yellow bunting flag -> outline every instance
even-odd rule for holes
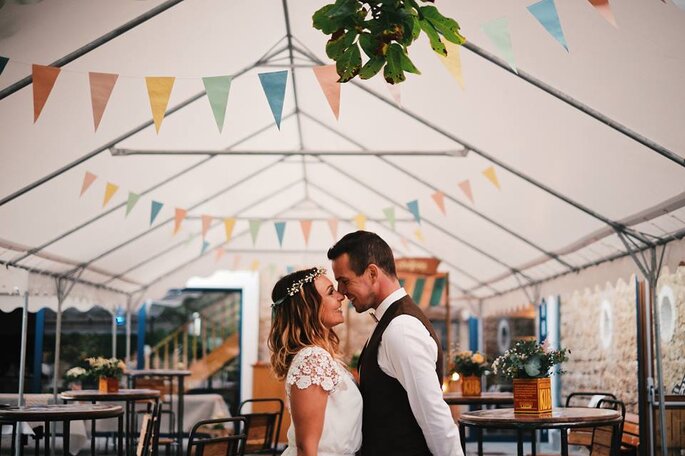
[[[335,240],[337,240],[338,227],[338,219],[334,218],[332,218],[328,220],[328,224],[333,238]]]
[[[336,65],[327,65],[314,67],[313,70],[320,86],[333,112],[336,119],[339,119],[340,103],[341,86],[338,81],[339,77],[336,70]]]
[[[119,188],[119,186],[110,182],[108,182],[106,186],[105,193],[103,200],[103,206],[104,208],[117,191]]]
[[[91,93],[91,100],[94,124],[94,130],[97,131],[99,124],[101,120],[115,84],[118,78],[118,74],[101,73],[93,72],[89,72],[89,78]]]
[[[365,228],[367,217],[364,215],[360,213],[355,216],[354,219],[356,225],[359,230],[364,230]]]
[[[308,245],[310,234],[311,233],[312,221],[310,220],[301,220],[300,223],[305,243],[305,245]]]
[[[225,230],[226,242],[228,242],[231,240],[234,227],[236,222],[236,218],[228,218],[224,219],[224,226]]]
[[[444,65],[452,76],[457,82],[461,89],[464,89],[464,81],[462,72],[462,68],[460,56],[460,46],[447,40],[443,40],[447,51],[447,56],[442,56],[441,54],[437,54]]]
[[[424,241],[424,237],[422,231],[419,229],[417,229],[414,233],[415,236],[417,240],[422,242]]]
[[[87,191],[95,180],[96,180],[97,176],[90,172],[86,171],[83,181],[81,190],[80,195],[81,196]]]
[[[175,235],[180,229],[182,221],[186,218],[187,214],[187,210],[180,208],[176,208],[175,211],[175,221],[173,234]]]
[[[440,210],[443,214],[444,215],[446,215],[446,212],[444,200],[444,195],[442,192],[438,191],[431,195],[436,204]]]
[[[483,174],[497,189],[501,189],[499,181],[496,174],[496,171],[494,167],[495,166],[491,166],[482,171]]]
[[[462,181],[458,184],[463,193],[464,193],[471,202],[473,205],[474,201],[470,182],[469,180],[466,180]]]
[[[34,124],[40,115],[45,104],[53,88],[57,78],[60,72],[60,68],[33,64],[32,67],[32,79],[34,110]]]
[[[159,133],[162,121],[163,121],[175,80],[175,77],[145,77],[151,109],[157,133]]]
[[[202,236],[203,240],[205,238],[208,231],[211,226],[212,220],[213,222],[213,217],[209,215],[203,215],[201,216],[202,222]]]
[[[217,262],[224,256],[225,252],[225,250],[221,247],[219,248],[217,248],[215,254],[215,262]]]
[[[260,261],[256,259],[251,263],[251,270],[256,272],[257,271],[259,270],[260,265]]]

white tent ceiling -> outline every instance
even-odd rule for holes
[[[611,2],[618,29],[606,22],[588,2],[556,2],[570,50],[568,54],[525,9],[532,1],[440,1],[436,6],[459,21],[472,47],[497,54],[480,25],[504,15],[509,19],[518,69],[646,138],[671,154],[671,160],[467,49],[461,51],[465,89],[460,89],[423,39],[411,46],[410,55],[423,74],[401,83],[402,107],[396,106],[382,79],[343,86],[340,121],[334,118],[312,72],[313,60],[325,60],[325,37],[311,27],[311,16],[324,0],[288,1],[292,38],[289,48],[282,0],[186,0],[64,66],[39,120],[34,125],[31,85],[1,99],[0,260],[2,264],[54,274],[80,273],[79,280],[125,293],[163,293],[163,287],[182,286],[188,277],[235,265],[326,264],[325,251],[334,242],[326,220],[340,219],[339,236],[356,228],[352,219],[360,212],[368,217],[367,227],[387,239],[399,256],[435,256],[442,260],[441,270],[450,271],[450,296],[484,299],[624,253],[626,248],[607,222],[625,224],[659,242],[685,234],[685,92],[681,86],[685,65],[685,12],[658,0]],[[0,79],[0,91],[29,75],[32,63],[49,64],[159,5],[161,1],[69,0],[23,5],[8,2],[0,11],[0,54],[11,59]],[[153,75],[176,76],[169,107],[183,106],[165,119],[158,135],[152,125],[130,135],[151,119],[144,77]],[[219,133],[205,96],[183,105],[203,91],[202,76],[238,74],[232,85],[224,130]],[[281,131],[275,126],[256,73],[290,68]],[[98,131],[94,134],[87,72],[92,71],[121,74]],[[261,155],[254,152],[415,152],[409,156],[295,156]],[[217,217],[207,236],[210,247],[200,256],[201,214]],[[172,236],[175,207],[189,210],[180,234]],[[107,207],[101,207],[105,181],[121,187]],[[225,245],[223,217],[237,217],[233,240]],[[129,217],[124,217],[128,190],[143,194]],[[78,197],[86,170],[99,177],[84,197]],[[405,204],[418,198],[423,221],[417,226]],[[499,190],[484,178],[481,171],[494,164],[501,186]],[[263,220],[259,236],[253,246],[248,227],[248,219]],[[446,216],[441,213],[430,197],[436,190],[446,194]],[[282,248],[278,242],[273,221],[289,221]],[[313,220],[311,238],[305,246],[298,220]],[[397,212],[397,230],[391,230],[382,210],[392,206]],[[149,225],[151,200],[165,204],[153,226]],[[460,191],[458,183],[467,179],[472,183],[474,203]],[[136,151],[178,152],[174,155],[136,155]],[[255,62],[272,52],[270,65],[254,67]],[[106,144],[135,154],[113,156]],[[465,156],[435,156],[435,152],[465,151]],[[229,155],[201,154],[229,150],[253,153]],[[228,254],[215,262],[215,250],[222,248]]]

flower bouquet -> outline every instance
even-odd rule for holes
[[[72,390],[81,390],[81,382],[89,377],[89,373],[85,368],[78,366],[71,368],[67,370],[64,376],[64,380],[67,385],[70,385]]]
[[[495,374],[505,379],[513,379],[515,409],[515,413],[532,414],[539,414],[550,413],[552,408],[551,385],[549,375],[552,367],[568,360],[569,350],[564,348],[559,350],[550,350],[533,340],[522,340],[495,360],[492,366]],[[560,369],[559,374],[565,373]]]
[[[95,378],[99,378],[99,390],[102,392],[116,392],[119,388],[119,380],[125,369],[125,363],[117,358],[92,357],[86,359],[90,367],[89,374]]]
[[[462,381],[462,394],[465,396],[480,396],[482,389],[481,380],[481,376],[489,374],[489,366],[484,355],[478,352],[463,351],[456,354],[454,358],[454,365],[453,372],[460,374]]]

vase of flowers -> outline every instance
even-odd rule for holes
[[[82,390],[82,381],[88,377],[88,371],[82,367],[78,366],[73,367],[66,371],[64,378],[67,385],[73,390]]]
[[[460,375],[462,382],[462,394],[465,396],[480,396],[482,389],[482,385],[481,380],[483,375],[489,374],[489,366],[484,355],[478,352],[463,351],[456,354],[454,358],[454,366],[453,371]]]
[[[110,358],[98,357],[96,358],[90,358],[86,359],[90,367],[90,375],[99,379],[98,388],[100,392],[107,393],[119,391],[119,380],[124,371],[125,366],[124,362],[116,358]]]
[[[493,366],[494,373],[505,379],[513,380],[515,413],[521,414],[540,415],[551,413],[552,405],[550,369],[554,366],[568,360],[568,350],[564,348],[559,350],[551,350],[533,340],[522,340],[494,361]],[[565,373],[560,369],[559,374]]]

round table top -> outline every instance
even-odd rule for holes
[[[443,397],[446,403],[450,405],[514,405],[513,393],[505,392],[484,392],[477,396],[465,396],[460,392],[454,392],[452,393],[444,393]]]
[[[504,428],[532,427],[536,428],[597,426],[611,424],[621,419],[620,413],[616,410],[580,407],[571,408],[554,408],[551,413],[540,416],[531,415],[515,414],[513,409],[494,409],[463,412],[459,418],[459,422],[471,426],[481,427]]]
[[[124,414],[122,406],[115,405],[93,404],[50,404],[52,405],[18,406],[0,407],[0,420],[17,421],[50,421],[83,420],[117,417]]]
[[[141,370],[130,370],[123,373],[126,375],[131,377],[144,376],[172,376],[183,377],[191,375],[191,371],[187,370],[161,369],[145,369]]]
[[[101,392],[98,390],[92,389],[94,390],[79,390],[65,391],[60,394],[60,398],[64,400],[97,401],[121,401],[134,400],[155,399],[160,397],[160,393],[158,390],[148,389],[121,389],[116,392]]]

